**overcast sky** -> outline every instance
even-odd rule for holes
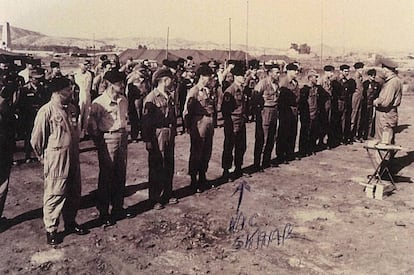
[[[169,26],[171,38],[182,38],[190,40],[229,43],[229,17],[232,22],[232,43],[245,44],[246,38],[247,0],[241,0],[110,0],[0,0],[0,22],[9,21],[11,25],[55,36],[88,38],[121,37],[165,37]],[[322,26],[324,44],[337,47],[352,48],[364,48],[392,50],[411,50],[414,45],[414,0],[252,0],[248,0],[248,45],[282,48],[289,48],[290,42],[305,43],[313,45],[320,44]]]

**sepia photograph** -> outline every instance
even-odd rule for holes
[[[0,0],[0,274],[392,274],[414,274],[414,141],[414,34],[414,0],[364,0],[150,0]]]

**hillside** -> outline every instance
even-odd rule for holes
[[[109,46],[109,47],[113,46],[118,49],[136,48],[140,45],[144,45],[152,49],[166,48],[166,39],[158,37],[130,37],[120,38],[88,39],[69,37],[64,37],[50,36],[37,32],[11,26],[11,37],[13,48],[24,49],[30,48],[42,49],[42,47],[58,46],[77,47],[81,49],[92,48],[95,44],[95,49],[99,50]],[[193,41],[181,38],[171,38],[169,42],[169,49],[202,49],[206,50],[219,49],[227,49],[228,45],[216,43],[211,41]],[[256,47],[249,46],[249,52],[261,54],[264,52],[267,54],[278,54],[281,50],[272,48]],[[245,50],[246,46],[238,44],[232,45],[232,50]],[[0,33],[2,33],[2,26],[0,26]]]

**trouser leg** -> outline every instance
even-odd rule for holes
[[[235,153],[234,160],[236,169],[241,169],[243,162],[244,154],[246,150],[246,128],[244,124],[237,133],[235,137]]]
[[[259,167],[261,163],[262,154],[264,142],[264,133],[263,129],[262,120],[261,116],[257,116],[256,121],[255,134],[255,138],[254,157],[254,166]]]
[[[111,203],[115,211],[119,210],[123,208],[125,190],[126,178],[127,156],[127,134],[122,134],[120,138],[117,141],[117,146],[114,152],[114,174],[113,172],[114,177],[112,181],[111,190]]]

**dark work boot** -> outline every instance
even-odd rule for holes
[[[59,242],[57,234],[57,232],[55,231],[51,232],[46,232],[47,244],[52,245],[57,245]]]

